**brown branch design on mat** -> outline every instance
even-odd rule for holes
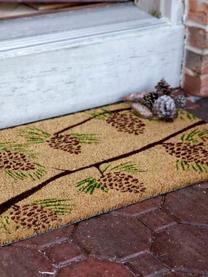
[[[208,172],[208,148],[206,142],[207,140],[208,142],[208,129],[198,130],[200,129],[195,129],[190,132],[191,133],[185,134],[183,134],[180,139],[182,141],[175,143],[163,143],[163,147],[166,149],[167,153],[177,158],[176,165],[177,170],[193,170],[197,172]]]
[[[94,119],[101,119],[103,117],[104,120],[106,118],[106,114],[112,113],[111,114],[123,111],[127,111],[132,109],[130,108],[120,108],[118,109],[114,109],[116,110],[109,111],[106,109],[102,109],[102,111],[98,113],[99,112],[90,112],[90,117],[79,122],[69,126],[54,133],[54,135],[58,135],[71,129],[77,127],[86,123]]]
[[[153,142],[138,149],[122,154],[121,155],[97,162],[96,163],[73,170],[65,170],[53,176],[34,187],[17,195],[1,204],[0,205],[0,214],[1,214],[20,201],[21,201],[47,186],[49,184],[58,179],[76,172],[93,167],[99,168],[102,164],[109,163],[128,157],[132,155],[137,154],[146,150],[162,144],[166,141],[190,129],[206,123],[202,120],[200,120],[180,130],[169,135],[164,138],[157,141]]]
[[[131,110],[130,106],[126,108],[120,108],[112,110],[108,110],[107,108],[103,108],[102,107],[100,111],[94,110],[96,111],[90,111],[89,113],[90,117],[79,122],[69,126],[54,133],[54,135],[57,135],[76,127],[84,124],[92,120],[96,119],[101,120],[105,120],[107,124],[113,125],[114,123],[114,127],[118,129],[122,129],[120,124],[121,124],[120,122],[122,122],[122,126],[123,128],[123,120],[122,116],[120,116],[121,112],[126,111],[131,111]],[[177,115],[179,119],[183,120],[187,119],[191,121],[197,119],[197,117],[191,113],[181,109],[177,111]],[[133,114],[133,118],[137,123],[133,126],[139,125],[139,129],[143,132],[143,127],[144,122],[139,119],[138,116],[134,115],[134,114],[133,110],[130,114],[130,119],[128,119],[128,121],[131,125],[132,122],[131,117]],[[115,124],[114,113],[117,115],[115,117],[121,117],[121,119],[118,124],[117,121]],[[148,120],[152,121],[152,118]],[[124,129],[123,132],[125,132]],[[132,133],[132,128],[131,131]]]
[[[20,131],[19,134],[26,139],[28,144],[39,144],[46,143],[52,148],[57,150],[61,150],[76,155],[81,153],[81,144],[89,144],[98,143],[99,139],[96,134],[87,134],[79,133],[61,134],[75,127],[82,125],[89,121],[93,119],[102,117],[106,118],[106,115],[112,115],[120,113],[122,111],[130,110],[130,108],[122,108],[118,109],[111,111],[103,110],[98,113],[91,113],[91,117],[88,118],[78,123],[69,126],[53,134],[48,133],[41,129],[33,127],[34,128],[28,127]],[[144,125],[141,121],[137,122],[139,118],[132,118],[131,121],[135,121],[136,125],[132,127],[132,122],[130,128],[133,130],[129,130],[129,133],[133,132],[141,132],[143,129],[143,125]],[[124,116],[130,117],[135,116],[129,113],[129,115]],[[125,122],[121,123],[126,126]]]
[[[96,111],[92,113],[92,117],[93,117],[100,120],[105,120],[107,124],[111,125],[114,128],[118,131],[136,135],[143,134],[144,132],[145,127],[145,123],[137,116],[132,112],[127,112],[119,111],[113,112],[103,109],[102,108],[103,112],[96,112]]]

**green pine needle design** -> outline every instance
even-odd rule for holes
[[[192,166],[191,167],[194,171],[199,172],[205,173],[203,172],[207,173],[208,171],[208,164],[194,163],[190,165]]]
[[[51,137],[51,134],[48,133],[40,129],[34,127],[32,128],[28,127],[23,130],[20,131],[20,136],[22,136],[26,139],[28,143],[33,144],[39,144],[43,143],[47,141],[47,139]]]
[[[77,139],[78,139],[81,144],[89,144],[98,143],[99,141],[99,140],[96,134],[84,134],[76,133],[72,133],[71,136],[72,136]]]
[[[91,117],[101,120],[106,120],[112,113],[109,111],[103,108],[104,109],[99,110],[101,111],[96,111],[90,112]]]
[[[108,190],[100,183],[95,179],[91,177],[89,177],[85,179],[80,181],[76,184],[76,186],[80,192],[84,192],[86,193],[93,194],[93,192],[97,189],[99,189],[105,192],[108,192]]]
[[[41,206],[42,208],[46,208],[51,210],[57,214],[58,215],[66,215],[71,213],[73,207],[71,203],[71,200],[67,199],[59,199],[53,198],[49,198],[47,199],[35,201],[35,204],[37,204]]]
[[[139,169],[138,165],[134,163],[130,162],[125,162],[127,163],[123,163],[113,167],[111,167],[111,164],[109,164],[102,169],[101,168],[102,173],[106,172],[107,171],[122,172],[120,171],[131,173],[141,172],[145,172],[145,170],[143,170]]]
[[[176,166],[177,170],[181,170],[185,171],[189,170],[193,170],[200,173],[200,172],[203,173],[208,173],[208,164],[196,163],[198,162],[189,163],[185,161],[181,160],[177,160],[176,162]]]
[[[17,152],[22,153],[26,155],[30,158],[35,158],[35,154],[31,151],[33,150],[28,149],[28,145],[26,144],[18,144],[11,142],[1,142],[0,145],[0,151],[6,151]]]
[[[187,134],[183,134],[181,137],[181,140],[184,142],[190,142],[194,144],[197,144],[205,140],[208,140],[208,129],[198,130],[200,129],[196,129]]]
[[[192,121],[197,119],[198,117],[193,114],[182,109],[179,109],[177,112],[177,117],[183,120],[187,119]]]
[[[40,180],[46,173],[45,167],[35,162],[36,168],[37,169],[28,171],[18,170],[12,170],[6,169],[5,172],[6,175],[12,178],[16,181],[20,180],[24,180],[25,178],[29,178],[33,180],[33,181]]]
[[[9,226],[10,222],[9,221],[9,217],[7,216],[1,216],[0,219],[0,229],[4,229],[6,232],[10,234],[11,232],[9,230]]]

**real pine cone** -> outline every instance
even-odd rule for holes
[[[59,220],[57,215],[51,210],[46,208],[42,208],[40,205],[34,204],[27,204],[22,206],[16,205],[12,206],[12,209],[10,213],[10,218],[17,224],[21,225],[23,228],[32,229],[36,231],[39,231],[43,229],[46,229],[52,225],[56,224],[61,220]]]
[[[55,149],[64,151],[68,152],[72,154],[77,154],[81,153],[81,145],[78,139],[72,136],[73,135],[66,134],[68,135],[55,135],[53,136],[47,141],[49,146]]]
[[[30,161],[27,158],[23,153],[8,151],[0,151],[0,168],[6,169],[9,170],[20,170],[24,171],[33,170],[35,169],[35,165]]]
[[[172,119],[176,117],[176,107],[175,102],[170,96],[164,95],[162,96],[160,96],[154,103],[153,108],[153,112],[155,116],[161,119],[168,120]]]
[[[108,189],[114,189],[118,191],[123,192],[140,193],[145,191],[146,190],[142,183],[136,178],[132,176],[122,172],[110,172],[108,173],[107,173],[98,180],[102,185]]]
[[[205,148],[204,144],[202,143],[201,143],[194,145],[190,143],[186,142],[178,142],[176,143],[163,143],[163,145],[168,153],[171,155],[176,157],[177,158],[187,162],[194,162],[204,164],[208,164],[208,152]]]
[[[171,94],[173,90],[169,84],[163,79],[162,80],[158,82],[159,83],[155,86],[156,92],[160,95],[169,95]]]
[[[142,100],[141,99],[141,103],[147,107],[151,110],[152,110],[153,106],[154,103],[156,99],[158,99],[159,96],[157,92],[149,92],[151,93],[147,93],[146,96],[145,94]]]
[[[125,132],[131,134],[138,135],[143,133],[144,132],[145,124],[137,116],[132,113],[128,112],[129,113],[119,112],[115,112],[107,118],[106,122],[117,129],[120,132]]]
[[[186,104],[187,100],[185,96],[181,95],[179,95],[175,97],[174,98],[176,106],[176,108],[184,108]]]
[[[131,106],[134,111],[140,116],[144,118],[149,118],[149,119],[153,117],[153,114],[149,108],[146,108],[148,107],[138,102],[135,103],[132,103]]]

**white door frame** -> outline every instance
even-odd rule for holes
[[[160,4],[161,13],[162,17],[167,18],[170,22],[170,23],[174,25],[175,24],[181,24],[183,20],[184,10],[184,4],[182,0],[161,0],[161,6]]]
[[[184,10],[184,5],[182,0],[135,0],[136,5],[137,5],[145,10],[149,12],[156,10],[160,16],[168,21],[172,24],[181,24],[183,16]]]

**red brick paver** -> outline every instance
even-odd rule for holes
[[[152,251],[157,258],[168,267],[178,271],[191,272],[202,273],[205,277],[208,272],[208,229],[204,227],[201,227],[188,224],[180,224],[178,225],[172,226],[164,231],[156,235],[152,245]]]
[[[70,226],[66,226],[39,236],[12,244],[8,246],[0,247],[0,277],[126,277],[208,277],[208,182],[198,184],[121,209],[108,214],[95,217]],[[195,111],[208,120],[208,100],[201,100],[200,106],[202,110]]]
[[[116,276],[123,277],[131,277],[135,276],[126,268],[122,265],[114,262],[106,261],[101,261],[97,259],[89,259],[87,260],[61,269],[57,276],[58,277],[112,277]]]
[[[132,255],[136,253],[141,253],[149,250],[151,241],[151,233],[149,229],[136,218],[125,217],[109,214],[94,218],[87,220],[89,221],[84,221],[79,224],[77,231],[75,235],[75,239],[85,248],[87,252],[99,257],[106,257],[113,260],[118,259],[124,258],[128,256]]]

